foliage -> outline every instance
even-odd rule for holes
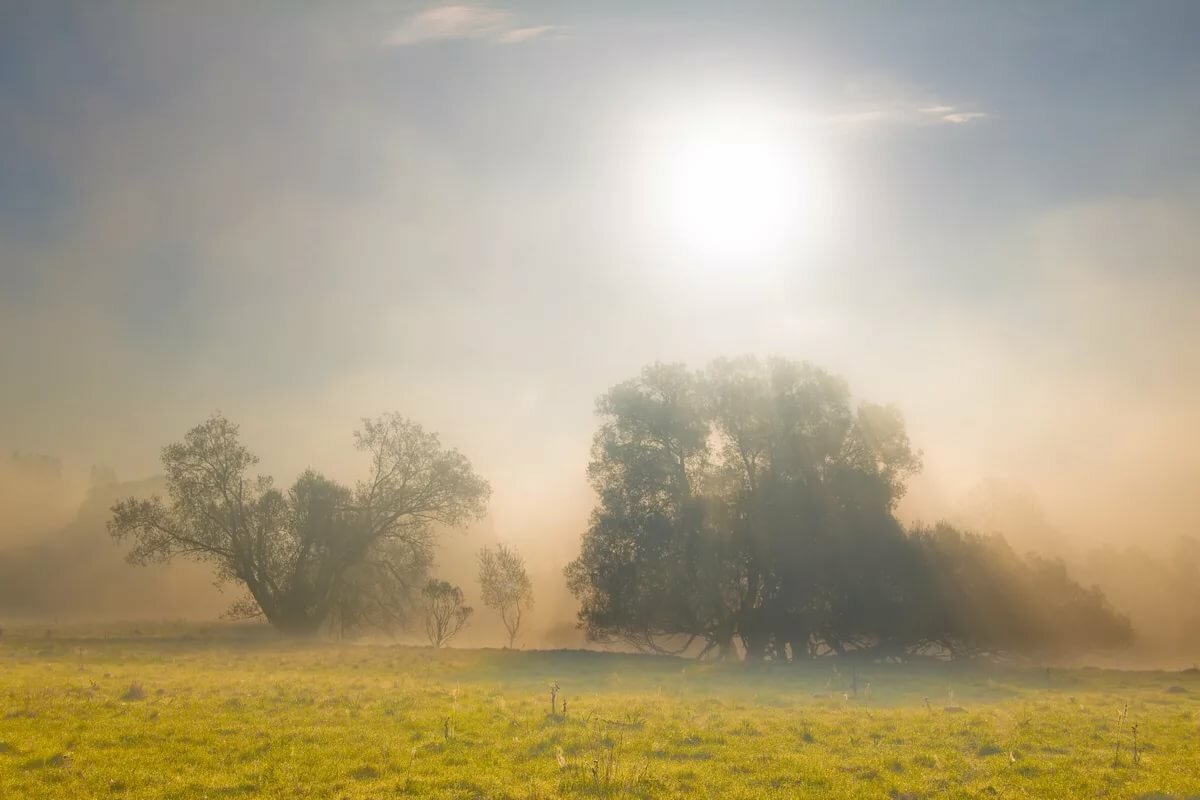
[[[532,606],[533,600],[532,585],[523,559],[516,550],[503,544],[498,544],[493,548],[483,547],[478,554],[479,578],[484,605],[499,612],[508,635],[508,647],[512,647],[520,628],[524,612]]]
[[[430,579],[422,591],[425,630],[427,638],[433,647],[438,648],[447,643],[465,627],[474,609],[465,605],[462,589],[443,580]]]
[[[1085,588],[1070,578],[1062,562],[1033,555],[1022,558],[1000,537],[965,533],[944,523],[931,527],[915,527],[910,536],[922,555],[923,572],[911,617],[926,627],[916,638],[957,654],[1021,652],[1051,655],[1127,645],[1133,639],[1129,620],[1113,611],[1102,592],[1097,587]]]
[[[919,467],[919,455],[912,450],[896,410],[867,404],[853,408],[846,383],[815,367],[779,359],[766,362],[745,358],[716,361],[700,374],[679,365],[654,365],[602,396],[597,406],[603,421],[594,442],[589,476],[600,498],[578,560],[568,567],[568,581],[582,603],[581,618],[593,638],[614,638],[657,649],[699,639],[729,655],[737,638],[750,658],[800,656],[826,649],[838,651],[885,637],[902,598],[889,569],[905,538],[890,512],[903,493],[905,478]]]
[[[942,646],[948,654],[998,649],[1035,650],[1048,646],[1047,631],[1031,627],[1031,610],[1010,598],[1042,598],[1048,611],[1080,624],[1060,640],[1067,650],[1124,642],[1128,625],[1110,611],[1099,592],[1077,586],[1058,563],[968,558],[967,563],[991,570],[997,589],[987,592],[970,581],[956,582],[939,561],[949,554],[922,532],[910,537],[893,514],[908,479],[921,465],[896,408],[853,402],[845,382],[807,363],[744,358],[715,361],[700,373],[679,365],[654,365],[602,395],[596,407],[602,421],[593,443],[589,476],[598,498],[579,556],[566,570],[569,586],[581,603],[580,621],[592,639],[621,641],[644,649],[683,652],[699,639],[702,653],[743,651],[747,658],[797,659],[829,653],[901,658]],[[963,592],[980,608],[968,625],[954,615],[961,606]],[[990,617],[1010,620],[1013,629],[997,639],[982,622]]]
[[[285,492],[276,489],[270,477],[249,475],[258,459],[239,442],[238,426],[217,414],[162,451],[168,498],[126,499],[113,506],[109,529],[115,539],[134,543],[127,559],[137,565],[181,556],[210,563],[218,580],[242,583],[249,596],[235,606],[234,613],[262,613],[280,632],[311,635],[332,619],[344,628],[367,625],[389,626],[402,620],[409,600],[431,560],[435,524],[456,525],[483,512],[490,489],[458,451],[441,447],[438,437],[395,413],[365,422],[355,434],[355,446],[370,458],[369,478],[349,488],[309,469]]]

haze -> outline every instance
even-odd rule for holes
[[[71,521],[96,465],[132,481],[156,475],[160,449],[217,409],[241,424],[246,442],[284,484],[310,464],[351,481],[366,468],[350,445],[359,418],[397,409],[463,451],[493,486],[486,534],[521,547],[546,592],[567,597],[560,568],[576,555],[593,501],[585,476],[597,395],[654,361],[700,363],[748,352],[809,360],[846,377],[857,395],[898,406],[925,461],[900,511],[907,520],[949,517],[1003,532],[1019,547],[1073,558],[1102,544],[1167,552],[1180,537],[1198,535],[1200,309],[1200,47],[1200,6],[1186,2],[1062,4],[546,3],[451,5],[257,3],[251,7],[147,2],[118,4],[5,3],[0,22],[0,452],[24,454],[1,472],[5,543],[24,546]],[[30,454],[59,459],[62,470],[30,468]]]

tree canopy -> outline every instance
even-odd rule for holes
[[[1071,578],[1062,562],[1035,555],[1019,556],[1001,536],[966,533],[943,522],[934,526],[916,526],[909,537],[921,556],[919,577],[913,593],[909,637],[915,644],[936,646],[951,654],[999,654],[1017,652],[1053,655],[1124,646],[1132,642],[1132,628],[1127,618],[1114,612],[1103,593],[1096,587],[1085,588]]]
[[[343,625],[390,625],[402,620],[430,565],[436,525],[454,526],[483,514],[490,489],[460,452],[442,447],[437,435],[395,413],[363,421],[354,445],[369,458],[369,477],[350,488],[309,469],[285,492],[275,487],[271,477],[250,474],[258,459],[240,443],[238,426],[218,414],[188,432],[183,441],[166,446],[162,455],[167,497],[129,498],[114,504],[108,530],[117,540],[133,542],[128,561],[138,564],[184,557],[211,563],[219,581],[242,583],[248,595],[231,610],[242,615],[262,614],[276,628],[289,634],[313,634],[338,614]]]
[[[949,588],[932,598],[928,586],[941,541],[908,534],[893,513],[910,476],[921,467],[921,455],[910,444],[901,415],[894,407],[854,402],[845,382],[808,363],[748,358],[716,361],[698,373],[680,365],[655,364],[601,396],[596,407],[602,423],[594,438],[589,477],[598,497],[578,558],[566,568],[569,586],[581,602],[580,622],[593,640],[616,640],[657,651],[682,651],[701,641],[702,652],[745,653],[747,658],[800,658],[826,653],[868,652],[897,657],[951,641],[934,635],[929,616],[950,599]],[[1082,591],[1077,601],[1101,616],[1111,613],[1098,597]],[[1064,573],[1053,578],[1077,588]],[[1028,640],[1008,639],[1005,644],[1029,644]]]

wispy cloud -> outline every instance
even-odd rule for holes
[[[822,123],[834,126],[856,128],[887,126],[945,124],[960,125],[990,118],[990,114],[983,111],[967,109],[955,105],[943,104],[924,105],[912,102],[897,101],[882,103],[868,103],[862,107],[845,109],[826,114],[821,117]]]
[[[922,114],[936,121],[954,124],[962,124],[989,118],[989,114],[985,112],[972,110],[964,110],[952,105],[936,105],[919,109]]]
[[[406,20],[389,35],[387,43],[398,46],[408,46],[440,41],[463,39],[489,41],[504,44],[514,44],[529,41],[556,30],[556,25],[519,26],[511,12],[503,9],[467,4],[454,4],[431,7],[415,14]]]
[[[518,28],[506,31],[496,37],[496,41],[508,44],[523,42],[536,38],[556,30],[556,26],[548,25],[535,26]]]

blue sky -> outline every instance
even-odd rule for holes
[[[318,4],[24,3],[0,10],[0,332],[8,345],[0,352],[0,446],[62,455],[71,464],[112,463],[128,475],[152,471],[159,447],[217,407],[240,420],[269,465],[285,474],[316,462],[353,472],[348,436],[358,417],[396,408],[442,431],[493,477],[500,530],[579,526],[587,501],[583,472],[596,394],[654,359],[692,362],[745,351],[810,359],[846,376],[863,397],[899,404],[927,458],[913,513],[943,512],[977,481],[994,478],[1032,484],[1065,526],[1132,525],[1089,499],[1120,487],[1173,531],[1200,526],[1200,518],[1162,499],[1200,476],[1200,464],[1176,444],[1195,435],[1200,237],[1194,230],[1200,187],[1200,5],[1193,3],[702,3]],[[747,97],[789,119],[788,134],[819,153],[835,187],[830,232],[763,257],[713,265],[664,239],[640,217],[639,132],[659,112]]]

